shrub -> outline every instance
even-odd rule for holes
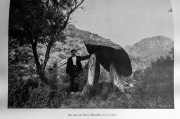
[[[135,96],[134,99],[139,100],[141,100],[140,103],[139,102],[141,108],[163,108],[161,107],[168,108],[173,108],[174,106],[174,71],[174,61],[172,57],[167,56],[166,58],[161,58],[157,60],[158,61],[152,63],[151,67],[146,68],[144,71],[136,71],[134,74],[134,79],[137,81],[136,86],[137,90],[135,94],[133,95]]]
[[[31,93],[30,91],[29,93],[29,88],[34,89],[38,87],[38,82],[31,79],[25,80],[24,81],[21,77],[20,79],[13,79],[9,80],[8,91],[8,108],[20,108],[24,107],[25,103],[26,104],[30,97]]]

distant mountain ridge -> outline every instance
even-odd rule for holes
[[[140,57],[143,61],[144,59],[144,61],[157,59],[160,56],[168,55],[167,54],[171,49],[172,48],[174,47],[174,41],[171,39],[167,37],[163,36],[154,36],[152,37],[151,37],[143,39],[140,41],[131,46],[127,46],[123,48],[128,52],[128,54],[133,56],[136,57]]]
[[[164,56],[168,54],[171,49],[174,45],[174,41],[171,39],[164,36],[155,36],[153,37],[145,38],[131,46],[129,45],[125,47],[124,48],[124,49],[128,54],[131,60],[132,66],[134,71],[135,70],[141,68],[143,68],[149,66],[151,62],[155,60],[161,56]],[[106,39],[102,37],[97,34],[92,33],[88,31],[85,31],[77,29],[74,25],[68,25],[66,31],[65,30],[67,37],[64,43],[58,42],[57,41],[51,52],[50,57],[50,62],[52,62],[56,61],[61,62],[62,60],[66,60],[71,54],[70,52],[72,48],[73,48],[77,49],[78,53],[78,55],[86,55],[88,54],[85,46],[83,40],[98,40],[104,42],[113,42],[109,39]],[[46,52],[42,51],[40,52],[44,52],[45,53]]]
[[[163,57],[169,54],[169,53],[174,46],[174,41],[171,39],[167,37],[163,36],[152,36],[154,37],[150,37],[143,39],[140,41],[131,46],[129,45],[124,47],[125,51],[128,53],[131,58],[132,59],[136,59],[140,61],[138,62],[144,62],[146,65],[151,63],[152,62],[157,60],[158,58]]]
[[[132,46],[128,45],[123,49],[127,52],[131,59],[133,70],[145,68],[145,67],[150,66],[151,62],[155,61],[156,60],[162,56],[163,57],[169,54],[169,52],[174,46],[174,41],[171,39],[167,37],[163,36],[152,36],[154,37],[149,37],[141,40],[133,45]],[[75,47],[78,51],[80,55],[87,55],[86,48],[84,45],[83,40],[98,40],[104,42],[113,42],[109,39],[106,39],[96,34],[90,32],[77,29],[74,25],[69,25],[67,28],[68,34],[73,34],[73,37],[68,37],[67,40],[67,46],[69,41],[74,43],[69,48]]]

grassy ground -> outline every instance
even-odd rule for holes
[[[170,56],[164,59],[162,58],[153,63],[152,62],[152,66],[144,70],[139,70],[134,73],[130,80],[134,82],[134,87],[127,89],[125,94],[122,93],[111,84],[107,82],[101,82],[93,86],[86,86],[87,76],[87,70],[84,71],[77,80],[81,84],[80,86],[83,91],[72,94],[69,94],[69,78],[62,74],[63,70],[58,71],[57,75],[54,71],[47,71],[49,79],[54,81],[58,88],[55,90],[50,89],[47,85],[43,84],[37,77],[27,80],[23,80],[22,78],[18,78],[13,67],[10,67],[9,79],[8,102],[8,107],[11,108],[60,108],[64,109],[69,108],[119,108],[139,108],[137,109],[144,108],[174,108],[174,61]],[[101,81],[107,78],[106,75],[100,75]]]

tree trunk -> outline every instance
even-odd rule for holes
[[[40,78],[45,84],[50,86],[51,88],[55,88],[56,87],[53,83],[49,81],[47,77],[45,75],[45,70],[44,72],[48,59],[49,59],[49,55],[51,48],[53,44],[52,41],[48,44],[48,47],[46,52],[45,59],[43,63],[44,64],[40,64],[38,55],[37,50],[37,40],[34,40],[34,42],[32,42],[32,48],[35,61],[36,67],[36,71]]]
[[[115,87],[116,85],[120,91],[121,90],[124,94],[125,93],[124,88],[124,83],[121,76],[119,76],[114,66],[114,63],[111,63],[110,68],[110,77],[111,81]]]
[[[36,66],[37,72],[37,73],[41,71],[39,71],[40,69],[40,64],[38,55],[37,50],[37,41],[35,39],[34,43],[32,39],[32,44],[31,42],[32,46],[33,54]]]
[[[42,69],[41,69],[43,73],[44,71],[46,66],[49,59],[50,51],[54,43],[55,40],[52,36],[48,44],[46,52],[44,61],[42,65]]]

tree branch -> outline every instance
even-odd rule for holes
[[[68,12],[67,17],[63,26],[63,28],[64,30],[67,25],[71,14],[85,1],[83,0],[79,3],[78,5],[76,1],[75,3],[75,7]]]
[[[44,61],[42,65],[42,69],[41,69],[43,72],[49,59],[49,57],[50,51],[55,41],[54,37],[52,40],[51,38],[48,44],[46,52]]]
[[[40,64],[38,55],[37,50],[37,40],[35,38],[34,42],[32,39],[31,42],[33,53],[33,54],[35,61],[37,69],[37,71],[40,67]]]

